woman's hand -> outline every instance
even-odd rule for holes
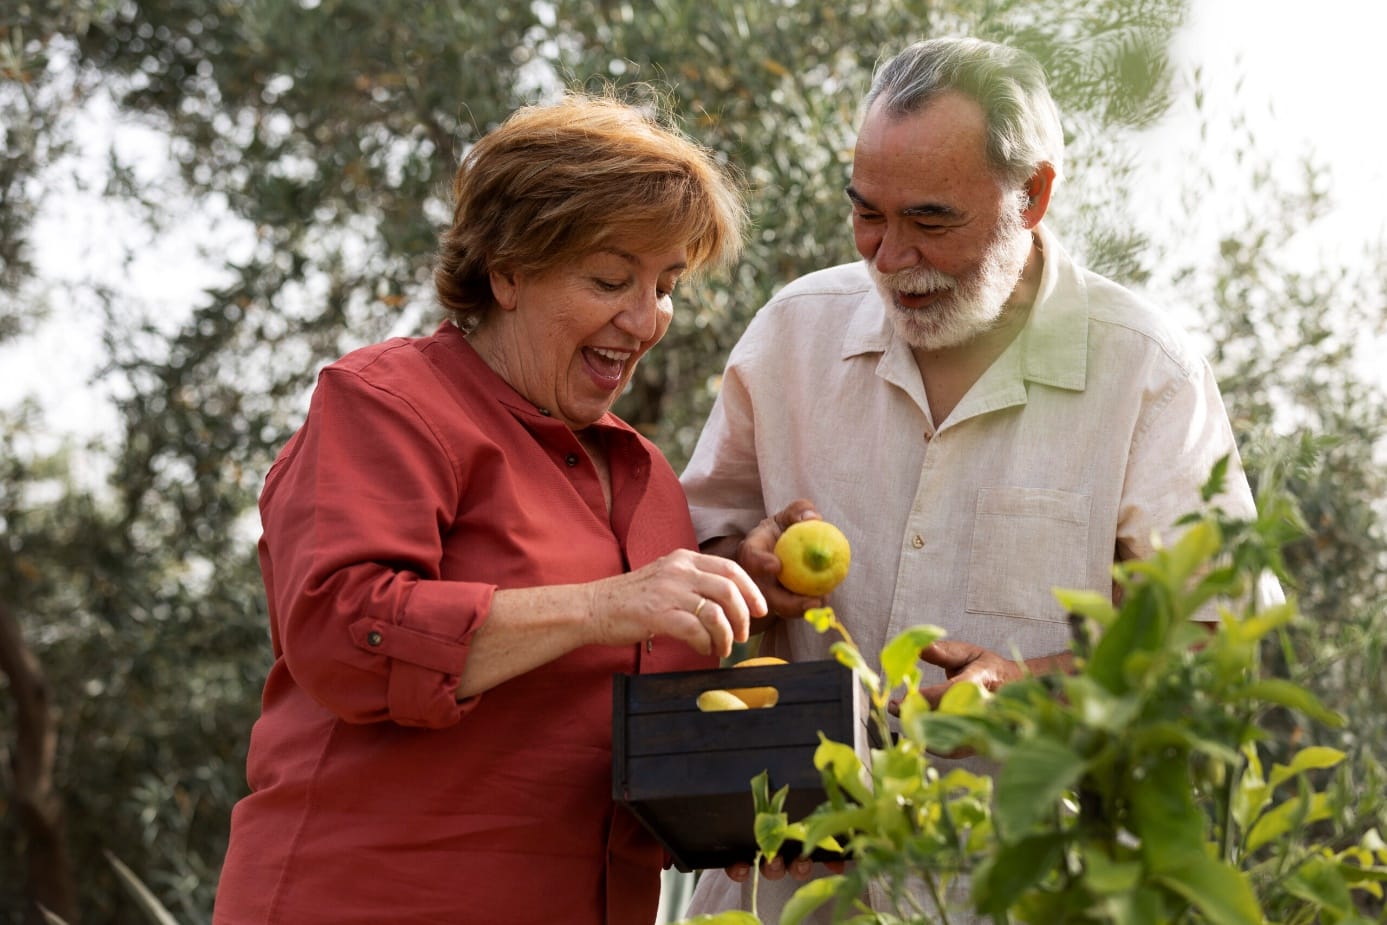
[[[658,635],[682,641],[703,655],[729,656],[733,643],[747,641],[752,620],[767,615],[767,601],[758,586],[738,563],[719,556],[678,549],[637,570],[588,584],[591,610],[600,644],[617,645],[639,643]]]

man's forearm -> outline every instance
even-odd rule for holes
[[[1072,674],[1074,667],[1074,658],[1072,653],[1067,651],[1049,655],[1026,659],[1024,663],[1031,674],[1037,676],[1058,673]]]

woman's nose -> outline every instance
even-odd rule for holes
[[[657,292],[651,290],[637,294],[616,319],[617,326],[643,343],[652,340],[658,331],[661,306],[661,298]]]

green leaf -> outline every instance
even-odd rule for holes
[[[1157,600],[1149,587],[1143,585],[1128,589],[1128,595],[1111,626],[1105,631],[1094,648],[1084,672],[1115,693],[1125,693],[1130,687],[1127,676],[1127,664],[1133,653],[1153,650],[1157,646],[1164,632],[1164,621]]]
[[[839,836],[848,837],[857,832],[869,829],[875,814],[871,807],[854,806],[846,809],[833,809],[821,808],[816,810],[803,820],[805,828],[804,843],[839,850],[838,843]],[[830,840],[834,840],[834,847],[824,844]]]
[[[1263,814],[1253,826],[1247,837],[1246,851],[1250,854],[1269,842],[1308,823],[1328,819],[1331,813],[1328,797],[1321,793],[1311,793],[1308,803],[1300,796],[1291,798]]]
[[[772,796],[769,792],[769,776],[767,771],[762,771],[750,780],[754,803],[754,808],[757,813],[767,812],[772,813],[782,812],[788,795],[788,785],[781,788]]]
[[[1170,755],[1164,756],[1147,768],[1144,777],[1135,783],[1131,796],[1133,830],[1141,841],[1141,853],[1150,869],[1157,872],[1181,868],[1191,863],[1193,858],[1203,858],[1206,819],[1194,803],[1191,779],[1186,754],[1177,751]]]
[[[1001,843],[992,858],[982,866],[975,880],[972,899],[979,910],[1000,920],[1024,892],[1038,883],[1048,874],[1057,869],[1060,863],[1065,842],[1064,836],[1056,833],[1046,833],[1024,838],[1012,843]]]
[[[832,875],[813,880],[796,890],[783,909],[780,920],[780,925],[797,925],[820,907],[834,898],[838,888],[847,878],[841,875]]]
[[[830,647],[830,652],[838,662],[853,670],[862,680],[868,689],[874,693],[881,692],[881,683],[879,675],[869,666],[859,650],[851,644],[840,641],[833,643]]]
[[[1288,680],[1279,678],[1266,678],[1252,682],[1235,693],[1234,700],[1264,701],[1299,711],[1308,717],[1333,728],[1340,728],[1346,723],[1343,716],[1327,708],[1308,690]]]
[[[1136,696],[1117,696],[1086,674],[1061,679],[1065,693],[1077,714],[1080,722],[1089,727],[1107,732],[1118,732],[1126,729],[1141,709],[1141,702]]]
[[[1117,894],[1128,893],[1136,888],[1142,877],[1142,865],[1136,861],[1116,861],[1106,853],[1106,849],[1095,845],[1087,845],[1082,852],[1083,866],[1083,884],[1090,891],[1097,894]]]
[[[1168,570],[1167,575],[1170,585],[1174,589],[1181,588],[1202,566],[1216,555],[1221,545],[1221,535],[1216,523],[1205,519],[1189,527],[1169,549],[1166,561]]]
[[[1135,890],[1105,896],[1093,905],[1092,911],[1104,916],[1115,925],[1167,925],[1171,917],[1166,911],[1162,893],[1148,886],[1139,886]]]
[[[763,813],[757,813],[754,824],[754,832],[757,844],[764,855],[769,858],[774,858],[789,835],[788,828],[788,816],[784,813]]]
[[[1336,919],[1352,912],[1353,904],[1348,886],[1337,865],[1321,857],[1310,857],[1283,883],[1287,892],[1333,914]]]
[[[1011,751],[997,776],[995,785],[996,823],[1004,839],[1013,840],[1020,837],[1039,819],[1053,812],[1060,797],[1070,789],[1085,769],[1084,759],[1061,743],[1046,738],[1022,742]]]
[[[1222,630],[1235,640],[1242,642],[1256,642],[1268,634],[1292,622],[1298,614],[1298,607],[1292,602],[1288,601],[1269,606],[1259,611],[1256,615],[1241,619],[1226,620]]]
[[[863,781],[863,766],[861,760],[853,748],[845,744],[832,741],[820,733],[820,744],[815,751],[814,764],[819,771],[829,773],[840,788],[860,804],[865,805],[872,803],[872,794]]]
[[[1101,627],[1108,628],[1115,619],[1117,611],[1112,602],[1111,594],[1103,594],[1089,590],[1081,590],[1057,588],[1051,592],[1055,598],[1067,612],[1096,621]]]
[[[991,695],[982,685],[976,682],[962,682],[951,685],[946,691],[940,701],[938,712],[945,715],[972,716],[980,714]]]
[[[1269,783],[1273,789],[1289,779],[1310,770],[1324,769],[1336,766],[1347,756],[1344,752],[1326,746],[1310,746],[1296,753],[1289,765],[1274,764]]]
[[[946,635],[946,631],[939,627],[931,625],[918,625],[910,628],[899,634],[881,650],[881,665],[886,678],[888,687],[894,688],[902,683],[909,674],[918,670],[920,652]]]
[[[711,914],[704,914],[680,921],[682,925],[762,925],[761,920],[751,913],[743,911],[734,910]]]
[[[1154,874],[1153,880],[1178,894],[1198,908],[1212,925],[1261,925],[1264,919],[1254,891],[1242,873],[1225,863],[1200,852],[1187,858],[1181,864],[1166,868]]]
[[[1206,504],[1224,492],[1227,478],[1227,473],[1230,463],[1231,454],[1226,454],[1219,458],[1211,469],[1209,477],[1201,488],[1201,498]]]

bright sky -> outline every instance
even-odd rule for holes
[[[1251,119],[1260,145],[1282,166],[1283,176],[1294,177],[1297,158],[1310,152],[1333,172],[1331,193],[1338,204],[1332,219],[1299,231],[1307,254],[1349,259],[1368,235],[1382,236],[1387,225],[1387,158],[1382,157],[1379,106],[1381,39],[1387,32],[1387,3],[1380,0],[1320,0],[1312,5],[1281,0],[1192,0],[1192,22],[1175,50],[1185,75],[1196,62],[1204,68],[1209,107],[1225,123],[1237,114]],[[54,433],[89,433],[112,418],[100,389],[93,393],[88,380],[101,359],[94,306],[57,304],[52,322],[37,337],[0,349],[0,405],[11,405],[25,393],[41,392],[53,413]],[[1200,144],[1192,106],[1186,97],[1154,134],[1150,150],[1152,181],[1128,192],[1137,208],[1150,207],[1173,227],[1192,233],[1211,230],[1212,220],[1232,212],[1213,202],[1198,215],[1179,214],[1163,178],[1199,162],[1227,173],[1219,191],[1238,195],[1246,172],[1216,140]],[[207,214],[191,214],[185,223],[143,240],[139,259],[127,267],[112,264],[102,277],[117,290],[164,308],[175,319],[214,281],[192,242],[209,240]],[[51,199],[37,235],[40,272],[50,279],[71,278],[112,263],[112,235],[131,225],[98,196],[103,180],[94,174],[85,190],[69,189]],[[87,127],[87,140],[99,169],[108,143],[141,154],[140,171],[156,178],[164,160],[159,140],[137,129],[116,129],[109,117]]]
[[[1174,50],[1186,77],[1195,65],[1202,68],[1208,110],[1222,114],[1223,135],[1216,131],[1201,145],[1190,92],[1186,93],[1158,132],[1154,156],[1166,169],[1185,170],[1195,162],[1221,168],[1227,181],[1220,186],[1231,196],[1245,194],[1247,167],[1232,161],[1229,148],[1220,146],[1233,135],[1228,123],[1239,115],[1249,120],[1262,154],[1279,164],[1278,176],[1292,183],[1299,178],[1299,162],[1307,154],[1330,171],[1333,217],[1301,231],[1297,243],[1308,259],[1329,254],[1345,259],[1369,237],[1381,238],[1387,230],[1387,162],[1382,153],[1387,135],[1380,116],[1382,37],[1387,34],[1387,4],[1379,0],[1319,0],[1311,4],[1286,0],[1191,0],[1191,20]]]

